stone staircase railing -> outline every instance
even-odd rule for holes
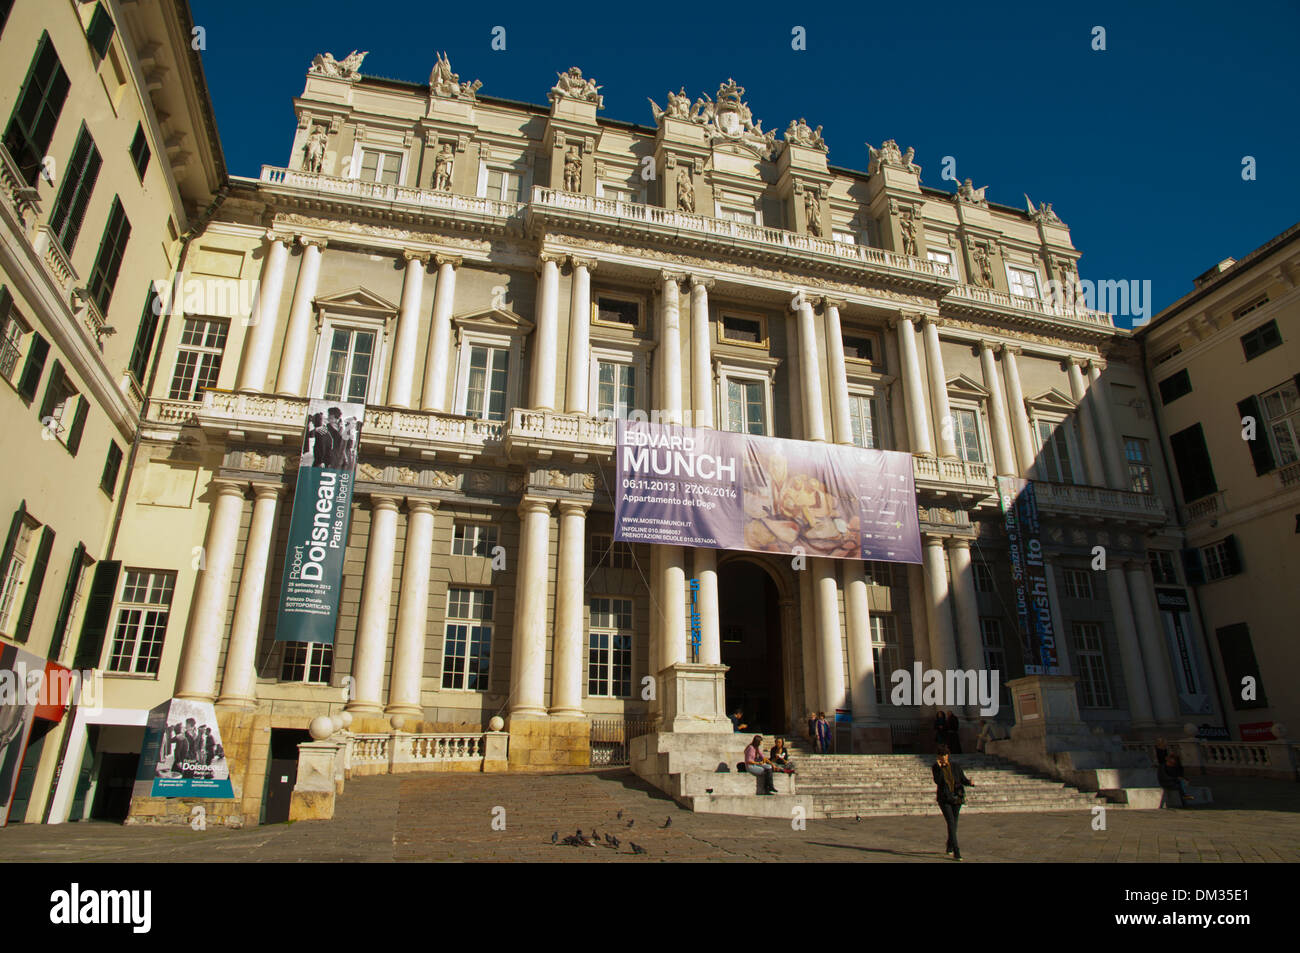
[[[1168,747],[1178,755],[1188,775],[1202,775],[1269,777],[1287,780],[1300,780],[1300,746],[1286,741],[1242,742],[1184,739],[1170,742]],[[1125,742],[1125,750],[1144,753],[1154,762],[1154,744],[1150,742]]]
[[[357,733],[348,735],[346,759],[349,775],[356,776],[452,770],[503,770],[506,761],[508,733],[487,732],[418,733]]]

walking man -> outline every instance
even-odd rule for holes
[[[932,773],[936,788],[936,798],[947,826],[947,836],[946,853],[953,855],[955,861],[962,860],[958,840],[958,825],[959,813],[964,801],[965,793],[964,788],[973,784],[958,765],[950,760],[950,753],[947,745],[941,743],[938,747],[936,763],[932,767]]]

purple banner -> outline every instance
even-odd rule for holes
[[[619,421],[617,427],[617,476],[615,492],[615,539],[623,541],[910,563],[922,562],[911,454],[667,425]]]

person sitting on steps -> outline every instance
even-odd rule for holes
[[[764,790],[758,793],[765,795],[777,794],[773,777],[774,767],[771,761],[762,755],[760,747],[762,740],[762,735],[754,735],[750,745],[746,747],[744,754],[744,765],[747,772],[763,779]]]

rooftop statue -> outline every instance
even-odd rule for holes
[[[557,83],[550,91],[548,99],[553,103],[562,98],[571,98],[595,104],[599,110],[603,107],[603,96],[598,92],[602,87],[598,86],[593,79],[583,77],[581,69],[577,67],[572,67],[566,72],[557,74]]]
[[[1034,222],[1041,224],[1064,225],[1062,221],[1053,211],[1051,203],[1042,203],[1037,209],[1026,193],[1027,213]]]
[[[332,54],[328,52],[316,55],[309,69],[309,73],[320,75],[350,79],[358,76],[361,65],[368,51],[359,52],[355,50],[341,61],[336,60]]]
[[[910,146],[904,154],[894,139],[884,140],[880,149],[875,149],[870,143],[866,143],[870,158],[868,171],[869,175],[875,174],[884,164],[904,169],[919,176],[921,168],[912,161],[916,150]]]
[[[819,149],[824,152],[829,150],[821,134],[823,127],[819,125],[814,129],[810,128],[804,119],[800,118],[797,122],[792,120],[785,132],[784,140],[799,145]]]
[[[458,74],[452,72],[446,52],[439,54],[429,80],[429,84],[433,93],[438,96],[446,98],[455,98],[475,102],[477,90],[483,86],[481,80],[476,80],[472,83],[460,83]]]
[[[971,178],[966,178],[958,188],[953,197],[953,201],[959,204],[969,204],[982,207],[987,207],[988,203],[985,197],[986,186],[975,190]]]

